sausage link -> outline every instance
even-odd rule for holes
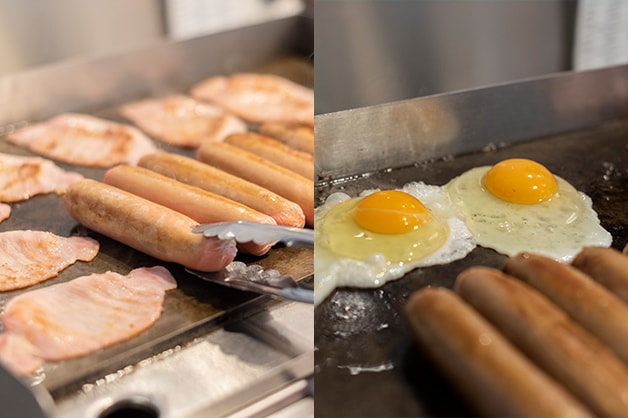
[[[256,211],[244,205],[226,198],[178,181],[162,175],[142,167],[127,165],[118,165],[108,170],[105,174],[103,182],[172,209],[189,217],[201,224],[229,221],[244,220],[262,223],[276,224],[275,220],[271,217]],[[272,244],[257,244],[253,242],[237,244],[238,249],[253,255],[262,255],[268,252]]]
[[[572,262],[573,266],[587,274],[612,292],[618,297],[626,303],[628,303],[628,255],[624,254],[617,250],[612,248],[590,247],[586,247],[578,254]]]
[[[314,137],[314,131],[313,126],[289,124],[278,122],[265,122],[259,126],[259,132],[264,135],[275,138],[284,143],[291,148],[314,155],[314,146],[315,142]]]
[[[314,162],[313,155],[292,149],[279,141],[268,137],[250,132],[229,135],[224,141],[225,142],[243,149],[259,156],[306,178],[312,181],[314,180]]]
[[[173,153],[160,152],[147,155],[141,158],[138,165],[179,181],[231,199],[272,217],[278,224],[296,227],[303,227],[305,223],[305,215],[299,205],[294,202],[290,201],[267,189],[194,159]]]
[[[628,370],[623,362],[607,347],[595,337],[567,316],[567,314],[530,286],[495,269],[484,267],[472,267],[462,272],[457,278],[455,288],[458,294],[498,328],[501,332],[533,361],[591,408],[594,413],[605,416],[628,416]]]
[[[506,273],[523,281],[543,294],[561,308],[577,322],[609,346],[619,357],[628,363],[628,306],[608,290],[577,269],[544,256],[523,253],[510,258],[505,264],[503,269]]]
[[[223,240],[208,238],[191,231],[198,224],[189,217],[143,198],[106,184],[90,179],[84,179],[70,186],[63,197],[67,211],[76,221],[93,230],[149,255],[167,262],[175,262],[190,268],[205,271],[217,271],[227,266],[234,258],[237,252],[234,240]]]
[[[251,182],[255,183],[274,192],[287,199],[297,203],[304,212],[307,225],[313,225],[314,215],[314,186],[312,181],[297,175],[286,169],[268,161],[252,153],[223,142],[205,142],[197,150],[197,158],[201,161]]]
[[[551,378],[531,362],[488,322],[450,290],[443,288],[425,288],[414,293],[405,307],[405,313],[418,341],[469,402],[482,414],[488,416],[574,417],[592,416],[591,412]]]

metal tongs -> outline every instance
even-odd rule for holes
[[[314,303],[314,291],[298,283],[292,276],[283,275],[275,269],[264,270],[260,265],[247,265],[242,262],[234,261],[221,271],[215,272],[205,272],[189,269],[187,271],[205,280],[242,290],[250,291],[262,294],[268,294],[295,301],[309,303]],[[200,225],[192,230],[196,233],[201,233],[206,237],[217,237],[221,239],[234,239],[238,242],[254,242],[260,244],[281,242],[290,247],[313,248],[314,244],[314,234],[313,230],[244,221]]]
[[[314,248],[314,231],[311,229],[307,229],[246,221],[234,221],[200,225],[193,229],[193,232],[200,233],[207,237],[217,237],[221,239],[235,238],[236,242],[248,242],[252,241],[258,244],[263,244],[277,242],[281,242],[288,246],[304,248]]]

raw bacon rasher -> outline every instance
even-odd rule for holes
[[[216,103],[248,121],[257,122],[278,121],[300,123],[310,125],[314,125],[314,94],[313,90],[276,75],[248,73],[238,73],[230,76],[215,76],[201,82],[192,88],[191,95],[197,99]]]
[[[37,157],[20,156],[8,154],[0,153],[0,202],[15,202],[27,199],[35,195],[49,193],[53,192],[59,194],[63,193],[71,184],[84,178],[80,173],[66,171],[55,165],[52,161]]]
[[[155,152],[156,148],[152,140],[135,127],[106,120],[83,114],[66,113],[52,118],[47,121],[30,125],[9,134],[5,137],[9,142],[26,147],[36,153],[56,160],[78,165],[97,167],[107,167],[120,163],[135,163],[145,154]]]
[[[161,315],[165,292],[177,287],[176,281],[165,267],[156,266],[148,268],[144,267],[133,270],[126,276],[113,272],[83,276],[70,281],[27,292],[9,301],[1,318],[6,332],[0,335],[0,360],[17,374],[31,374],[46,361],[59,361],[84,355],[133,337],[150,327]]]
[[[99,243],[92,238],[76,236],[64,237],[46,231],[16,230],[0,233],[0,280],[0,291],[7,291],[27,287],[54,277],[61,271],[78,260],[85,261],[91,261],[97,254],[99,250]]]
[[[227,112],[222,108],[209,103],[204,103],[183,95],[172,95],[163,98],[147,99],[127,104],[121,107],[121,113],[150,135],[170,144],[187,147],[195,147],[204,141],[221,141],[230,134],[247,132],[247,125],[237,117]]]
[[[10,217],[11,209],[12,208],[8,205],[3,203],[0,203],[0,222],[4,221],[5,220]]]
[[[20,335],[5,332],[0,334],[0,361],[8,368],[18,375],[26,375],[35,373],[43,364],[43,359],[36,354],[36,349],[27,339]]]

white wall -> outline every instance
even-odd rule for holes
[[[16,72],[29,68],[68,59],[109,54],[141,47],[167,39],[181,39],[250,25],[302,13],[306,4],[301,0],[0,0],[0,75]]]
[[[0,75],[19,71],[23,69],[73,57],[105,54],[142,46],[163,39],[164,33],[160,0],[155,0],[0,0]]]
[[[316,113],[324,113],[492,84],[564,70],[570,68],[574,24],[577,2],[570,0],[509,0],[505,1],[485,0],[398,0],[392,1],[370,0],[315,0],[315,77]]]

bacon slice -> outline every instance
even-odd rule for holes
[[[82,114],[67,113],[55,117],[45,122],[34,124],[18,130],[7,135],[5,139],[15,144],[26,147],[39,154],[56,160],[79,165],[97,167],[107,167],[120,163],[135,163],[145,154],[155,152],[156,148],[151,139],[136,128],[129,125],[121,124]]]
[[[5,332],[2,338],[17,338],[13,343],[28,347],[17,339],[22,338],[33,346],[32,356],[51,361],[58,361],[84,355],[130,338],[149,328],[161,315],[165,291],[176,288],[176,281],[166,268],[160,266],[134,269],[126,276],[113,272],[83,276],[70,281],[27,292],[9,301],[2,316]],[[33,367],[20,367],[20,361],[28,363],[27,359],[19,358],[12,349],[0,350],[2,361],[17,370],[28,373]]]
[[[9,205],[2,203],[0,203],[0,222],[1,222],[9,218],[10,216],[11,211],[11,207]]]
[[[43,364],[43,359],[37,355],[35,347],[24,337],[5,332],[0,335],[0,359],[5,367],[9,368],[14,373],[20,375],[27,375],[35,373]]]
[[[37,157],[27,157],[0,153],[0,202],[15,202],[27,199],[34,195],[54,192],[61,195],[71,184],[84,178],[80,173],[66,171],[55,165],[52,161]]]
[[[276,121],[301,123],[309,125],[314,125],[314,95],[313,90],[300,85],[281,77],[269,74],[238,73],[227,77],[223,76],[216,76],[203,81],[192,88],[191,95],[195,98],[217,103],[244,119],[254,122]]]
[[[214,141],[221,141],[230,134],[247,132],[247,125],[239,118],[226,112],[223,108],[207,103],[200,102],[190,97],[179,95],[172,95],[158,99],[148,99],[130,103],[121,107],[121,113],[150,135],[170,144],[187,147],[195,147],[205,140]]]
[[[0,272],[0,291],[7,291],[27,287],[54,277],[61,271],[78,260],[85,261],[90,261],[97,255],[99,248],[99,243],[92,238],[76,236],[70,237],[62,237],[46,231],[28,231],[8,231],[0,233],[0,261],[2,265]]]

